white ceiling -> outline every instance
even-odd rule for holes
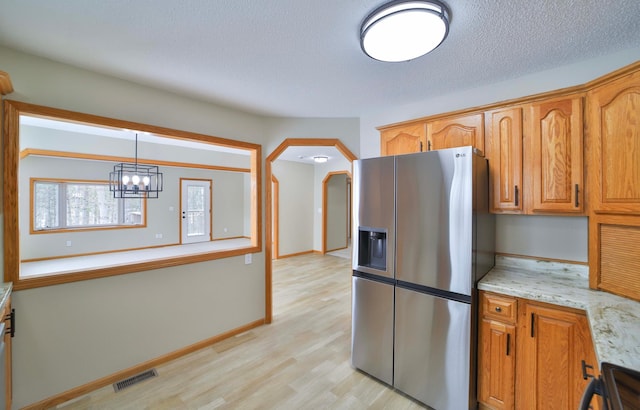
[[[447,0],[451,18],[450,32],[444,43],[432,53],[412,61],[401,63],[381,63],[366,57],[359,47],[359,27],[366,15],[385,1],[379,0],[326,0],[321,2],[304,0],[126,0],[93,1],[0,0],[0,44],[23,51],[121,78],[262,115],[293,117],[358,117],[365,113],[477,86],[491,84],[532,73],[636,47],[640,44],[640,0]]]

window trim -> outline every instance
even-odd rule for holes
[[[133,122],[9,100],[4,100],[4,183],[3,187],[4,205],[4,280],[13,282],[13,290],[20,290],[40,287],[170,267],[262,252],[262,146],[258,144]],[[20,244],[18,193],[18,172],[20,156],[19,130],[20,125],[20,115],[28,115],[122,129],[132,129],[172,138],[189,140],[247,150],[250,154],[251,196],[250,212],[251,228],[250,246],[210,252],[172,257],[121,266],[102,268],[73,273],[27,278],[20,278]]]
[[[36,229],[34,225],[35,207],[35,184],[39,182],[48,183],[56,183],[60,185],[71,184],[106,185],[107,187],[110,181],[104,180],[92,180],[70,179],[50,178],[30,177],[30,210],[29,233],[35,235],[57,233],[64,233],[80,231],[85,232],[89,231],[112,230],[124,229],[147,228],[147,197],[141,197],[142,202],[143,216],[142,223],[138,224],[95,225],[79,227],[75,226],[67,226],[48,229]],[[63,207],[59,204],[59,212],[64,211]]]

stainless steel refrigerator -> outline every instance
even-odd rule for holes
[[[366,159],[355,162],[353,171],[354,243],[352,290],[352,365],[437,410],[457,410],[477,407],[476,390],[477,293],[476,283],[494,264],[495,236],[495,222],[488,210],[488,162],[476,153],[471,146],[422,153]]]

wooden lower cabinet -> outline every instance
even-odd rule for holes
[[[478,361],[478,399],[482,409],[561,409],[576,410],[589,380],[583,380],[582,361],[593,367],[589,372],[597,376],[599,367],[596,359],[587,318],[581,311],[517,298],[512,298],[481,291]],[[510,309],[518,315],[515,323],[508,318],[501,320],[495,317],[495,312],[487,312],[486,306],[492,304],[482,302],[496,298],[511,302]],[[593,409],[600,409],[599,403],[593,401]]]
[[[479,356],[478,370],[481,375],[478,382],[478,391],[479,401],[495,409],[514,409],[515,365],[514,352],[515,326],[489,319],[483,318],[480,327],[480,336],[481,349]]]
[[[478,362],[478,399],[481,404],[481,408],[500,409],[514,409],[515,390],[515,347],[517,304],[517,299],[489,293],[481,292],[480,299],[480,312]]]
[[[11,320],[11,302],[10,298],[6,302],[4,307],[0,312],[0,316],[5,322],[5,333],[0,336],[4,338],[5,348],[5,379],[6,383],[5,390],[5,409],[11,409],[12,401],[12,364],[11,359],[12,355],[11,350],[12,345]]]

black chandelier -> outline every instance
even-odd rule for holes
[[[159,171],[159,167],[155,165],[139,164],[137,155],[138,135],[136,132],[135,139],[135,163],[121,163],[114,165],[113,171],[109,175],[109,187],[115,198],[158,198],[158,193],[163,190],[163,174]]]

